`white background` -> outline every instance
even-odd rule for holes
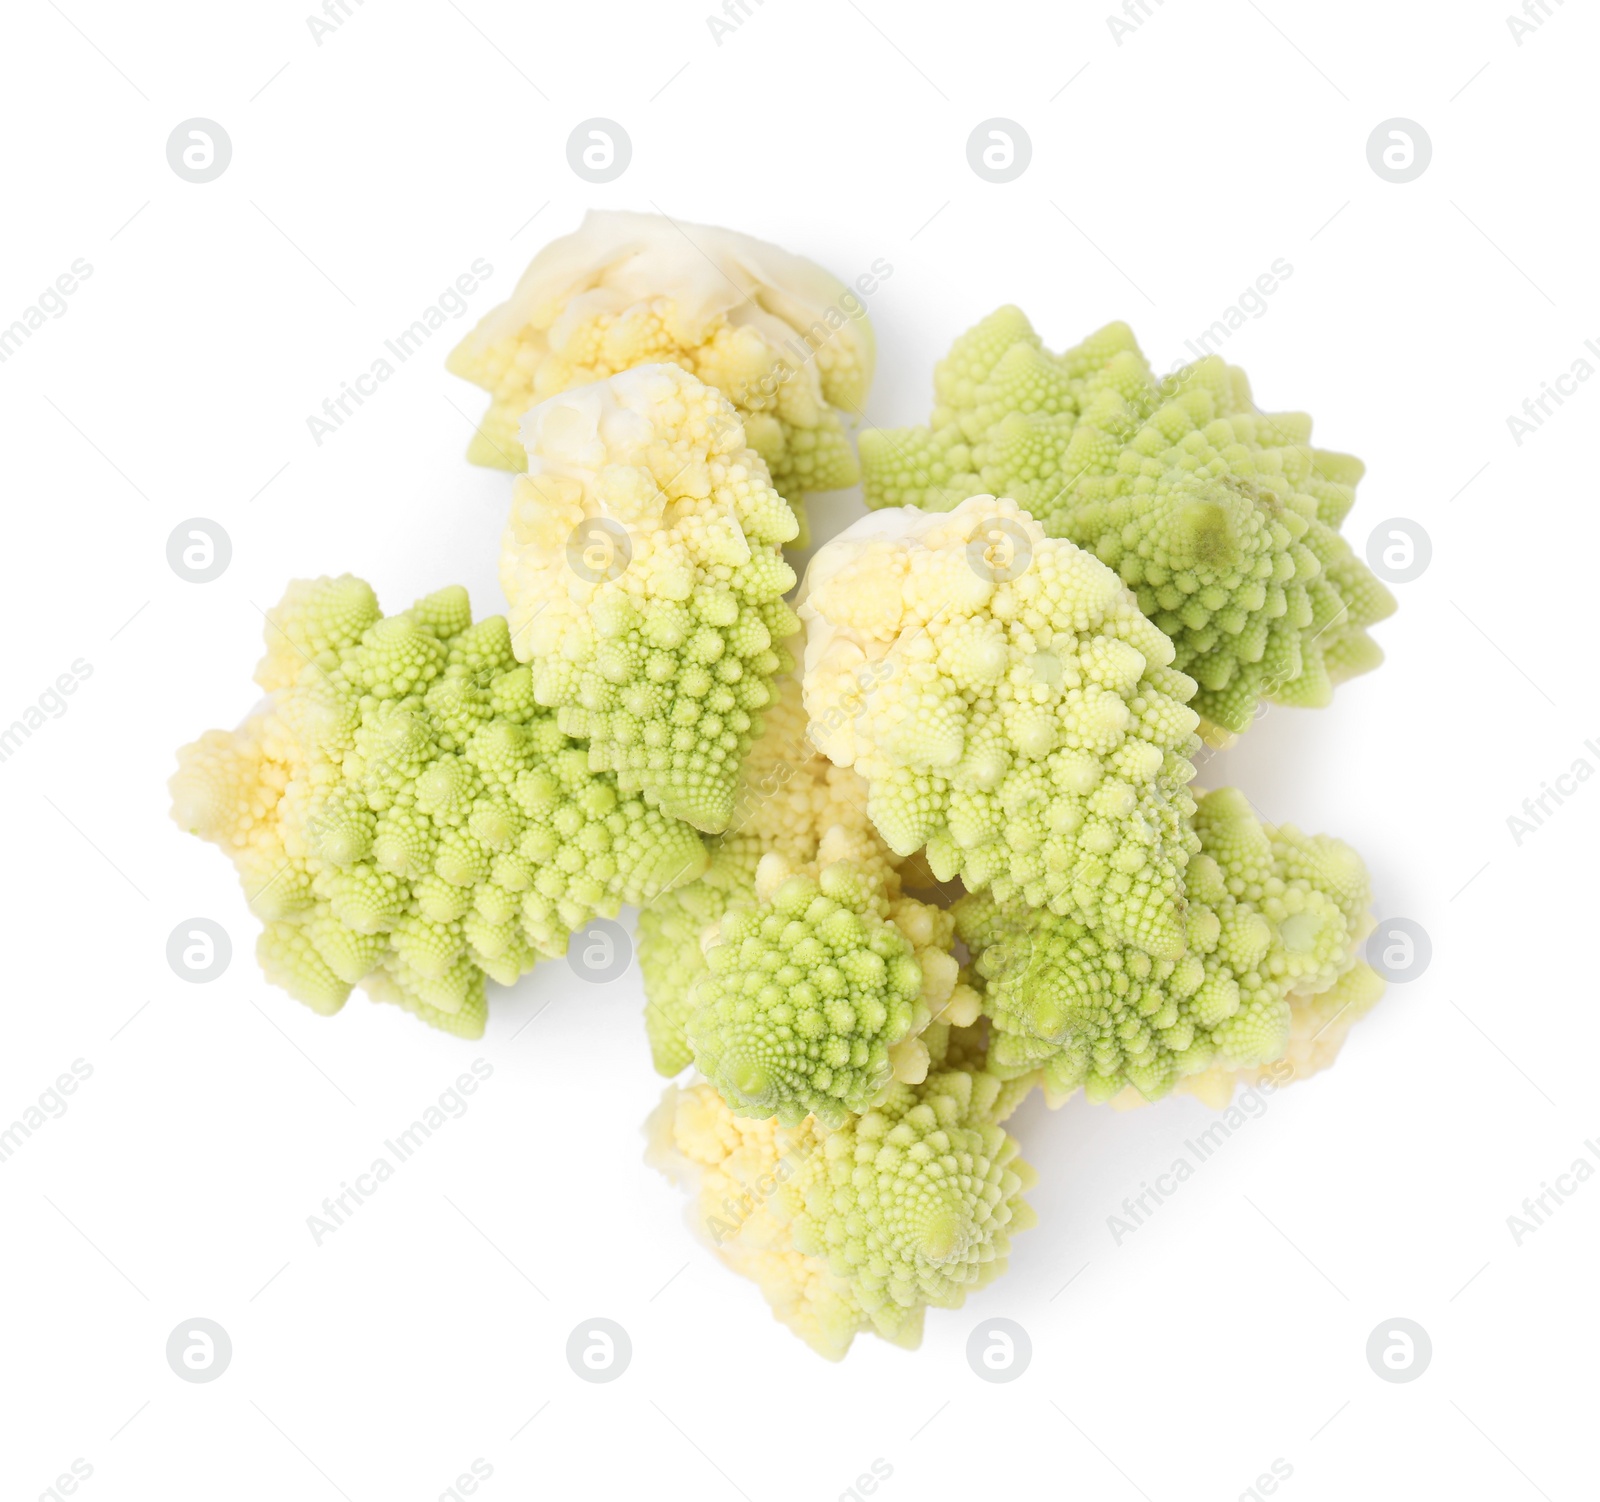
[[[17,0],[5,9],[3,325],[81,256],[94,273],[0,370],[0,449],[7,463],[0,722],[9,722],[81,657],[91,678],[0,770],[8,951],[0,1126],[81,1057],[93,1076],[0,1170],[0,1477],[6,1497],[37,1498],[79,1458],[87,1497],[437,1499],[479,1457],[494,1469],[480,1494],[835,1499],[881,1457],[887,1498],[1032,1487],[1111,1502],[1239,1498],[1280,1457],[1289,1499],[1593,1497],[1596,1182],[1586,1183],[1519,1247],[1506,1219],[1597,1137],[1592,891],[1600,786],[1589,782],[1519,847],[1505,821],[1600,736],[1591,656],[1595,388],[1576,395],[1519,448],[1505,420],[1600,335],[1593,285],[1594,15],[1570,3],[1517,45],[1500,4],[1170,0],[1118,44],[1099,4],[965,6],[948,25],[908,0],[769,0],[717,46],[700,0],[550,7],[491,0],[369,0],[317,45],[299,5]],[[918,1353],[865,1337],[838,1367],[813,1355],[689,1234],[680,1193],[642,1164],[640,1126],[661,1088],[648,1063],[636,972],[601,988],[554,961],[493,999],[487,1038],[460,1044],[361,997],[323,1021],[264,984],[251,957],[255,928],[224,858],[166,822],[174,747],[250,709],[263,609],[293,576],[356,570],[393,610],[445,582],[466,582],[480,611],[503,608],[493,571],[509,480],[461,459],[485,396],[442,371],[446,349],[588,205],[660,210],[769,237],[852,279],[881,256],[894,268],[870,304],[881,350],[871,421],[923,421],[934,359],[977,317],[1015,300],[1055,348],[1124,316],[1160,369],[1280,256],[1294,273],[1227,346],[1265,406],[1313,411],[1320,441],[1368,461],[1349,536],[1405,516],[1432,535],[1433,563],[1378,632],[1389,662],[1317,713],[1272,712],[1222,764],[1270,817],[1340,834],[1366,853],[1383,916],[1408,915],[1432,935],[1433,964],[1357,1028],[1336,1070],[1284,1093],[1120,1247],[1106,1221],[1211,1115],[1190,1100],[1127,1115],[1032,1100],[1011,1124],[1043,1177],[1009,1274],[957,1313],[933,1311]],[[495,268],[469,309],[319,448],[305,421],[479,256]],[[455,1120],[319,1247],[306,1219],[477,1057],[494,1073]],[[1009,1386],[978,1381],[963,1354],[975,1323],[1004,1314],[1031,1332],[1032,1367]],[[601,1315],[631,1332],[633,1365],[611,1385],[580,1383],[563,1358],[568,1331]],[[568,169],[565,139],[592,115],[622,122],[635,155],[620,181],[595,188]],[[180,1383],[163,1357],[169,1330],[196,1315],[222,1323],[235,1351],[220,1381]],[[220,980],[186,985],[165,962],[168,933],[197,914],[225,925],[236,952]],[[1029,171],[997,187],[967,167],[966,137],[991,115],[1020,121],[1034,142]],[[1431,1333],[1432,1366],[1407,1386],[1379,1381],[1363,1354],[1370,1330],[1402,1315]],[[1393,115],[1423,123],[1435,156],[1419,181],[1393,186],[1368,168],[1367,136]],[[166,137],[193,115],[220,121],[234,144],[229,170],[200,187],[169,170]],[[234,559],[218,582],[193,586],[167,567],[168,533],[198,515],[227,529]],[[815,508],[837,524],[860,508],[853,495]]]

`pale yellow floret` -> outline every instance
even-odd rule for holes
[[[448,368],[492,393],[492,404],[468,451],[473,462],[517,471],[525,465],[516,427],[528,408],[552,396],[645,363],[673,363],[723,392],[739,410],[779,489],[799,514],[805,492],[849,487],[860,475],[840,420],[857,416],[871,381],[874,359],[873,335],[860,298],[821,267],[749,236],[647,214],[591,210],[578,231],[546,245],[529,266],[509,299],[491,311],[451,354]]]
[[[798,1253],[792,1242],[792,1216],[779,1192],[821,1143],[810,1121],[791,1129],[734,1115],[709,1084],[669,1086],[647,1125],[647,1162],[690,1190],[689,1223],[732,1271],[755,1282],[778,1319],[829,1360],[842,1359],[856,1334],[871,1327],[871,1320],[852,1295],[847,1281],[832,1272],[825,1261]]]

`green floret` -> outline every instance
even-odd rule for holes
[[[935,365],[935,406],[927,428],[864,429],[859,439],[866,502],[873,509],[914,504],[923,510],[946,511],[986,489],[984,475],[995,428],[1015,413],[1038,419],[1074,416],[1089,387],[1089,379],[1120,352],[1137,348],[1126,324],[1110,324],[1079,347],[1059,356],[1047,351],[1020,308],[1002,306],[956,339],[946,357]],[[1015,467],[1004,476],[1009,480],[1053,473],[1059,454],[1052,425],[1041,423],[1035,448],[1015,455]],[[1014,489],[991,490],[1028,505]]]
[[[1244,373],[1212,355],[1158,381],[1124,324],[1112,324],[1062,356],[1049,353],[1018,309],[1002,308],[959,339],[936,373],[937,404],[929,428],[862,436],[867,504],[949,509],[968,494],[1008,495],[1031,513],[1051,536],[1067,538],[1093,551],[1135,591],[1141,610],[1175,642],[1175,666],[1200,684],[1192,705],[1217,732],[1247,728],[1262,698],[1307,707],[1325,705],[1338,682],[1377,666],[1382,655],[1365,630],[1394,610],[1394,600],[1337,533],[1364,468],[1358,459],[1310,447],[1310,417],[1256,412]]]
[[[995,1120],[1003,1088],[993,1075],[953,1069],[933,1073],[920,1085],[892,1085],[887,1100],[829,1133],[780,1195],[793,1215],[793,1243],[797,1251],[822,1261],[848,1288],[876,1329],[890,1340],[912,1345],[920,1335],[924,1306],[954,1308],[1006,1268],[1010,1236],[1036,1222],[1021,1195],[1037,1177],[1021,1158],[1019,1145]]]
[[[710,859],[702,877],[670,891],[639,911],[637,953],[646,998],[645,1023],[655,1069],[665,1077],[678,1074],[693,1061],[694,1053],[685,1033],[696,1004],[696,985],[708,972],[701,939],[736,901],[755,902],[755,870],[761,854],[748,843],[718,839],[710,841]]]
[[[224,847],[238,868],[253,910],[266,924],[257,952],[266,976],[321,1014],[338,1010],[356,985],[462,1037],[481,1036],[486,1014],[485,977],[509,985],[541,956],[563,954],[570,933],[594,917],[692,880],[705,868],[706,854],[693,828],[620,793],[613,778],[590,770],[587,756],[535,702],[531,671],[516,662],[503,617],[473,623],[465,590],[441,590],[402,614],[383,619],[368,585],[349,576],[295,584],[268,617],[268,653],[256,676],[273,693],[266,706],[234,733],[213,731],[182,751],[171,785],[174,817],[183,827]]]
[[[675,366],[645,365],[552,398],[530,410],[523,424],[529,472],[517,481],[500,563],[517,654],[532,663],[537,702],[557,709],[561,730],[587,742],[590,768],[616,773],[618,785],[709,833],[727,828],[742,761],[760,730],[760,712],[771,703],[774,679],[791,665],[783,643],[799,626],[782,596],[796,581],[780,550],[798,525],[725,396]]]
[[[669,891],[640,911],[638,952],[646,1002],[646,1025],[656,1069],[666,1075],[678,1074],[694,1057],[685,1030],[701,993],[696,983],[709,972],[701,945],[731,906],[753,907],[758,903],[757,872],[764,856],[780,857],[783,874],[816,875],[824,841],[828,842],[827,863],[846,858],[871,870],[895,921],[909,929],[913,943],[924,946],[938,938],[947,950],[954,931],[936,936],[910,917],[911,904],[899,903],[888,854],[873,835],[865,813],[866,790],[853,773],[833,767],[811,741],[798,681],[790,676],[776,686],[774,703],[763,714],[763,733],[746,758],[732,823],[726,832],[705,839],[710,864],[700,879]],[[943,964],[933,959],[924,967],[940,984],[930,986],[929,1004],[948,1000]]]
[[[1156,958],[1088,926],[1040,910],[999,905],[988,893],[966,897],[956,907],[958,931],[971,950],[995,1034],[988,1067],[1002,1077],[1019,1078],[1038,1070],[1050,1095],[1063,1098],[1082,1085],[1091,1100],[1103,1101],[1130,1087],[1147,1099],[1158,1099],[1184,1078],[1214,1067],[1239,1070],[1281,1058],[1290,1040],[1291,999],[1326,991],[1354,966],[1369,897],[1365,868],[1352,850],[1329,837],[1306,837],[1291,826],[1267,829],[1236,790],[1220,790],[1201,797],[1193,823],[1202,849],[1187,866],[1187,952],[1179,959]]]
[[[709,968],[687,1028],[697,1067],[739,1114],[776,1118],[791,1127],[811,1113],[826,1126],[840,1126],[847,1113],[861,1111],[891,1076],[890,1049],[928,1020],[919,1000],[924,978],[910,941],[876,911],[883,901],[870,878],[846,861],[825,866],[816,880],[796,874],[783,881],[767,903],[728,912],[705,955]]]

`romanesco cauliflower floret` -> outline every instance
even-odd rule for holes
[[[174,817],[182,827],[221,846],[234,859],[252,908],[265,925],[257,953],[267,977],[319,1012],[336,1012],[357,984],[449,1031],[479,1037],[485,1022],[485,976],[509,985],[541,956],[564,953],[569,934],[597,913],[612,913],[700,875],[707,856],[692,827],[620,794],[612,777],[589,770],[587,757],[535,702],[531,671],[515,661],[504,617],[472,623],[466,592],[447,588],[385,619],[369,586],[350,576],[295,583],[268,616],[266,654],[256,675],[271,697],[238,731],[211,731],[182,751],[170,785]]]
[[[993,1120],[1001,1084],[993,1075],[956,1070],[933,1072],[923,1084],[894,1086],[887,1101],[824,1136],[821,1147],[780,1192],[794,1216],[794,1245],[802,1253],[825,1261],[836,1276],[844,1278],[877,1330],[890,1339],[913,1345],[920,1337],[924,1306],[959,1308],[967,1293],[986,1285],[1006,1269],[1010,1234],[1036,1223],[1020,1194],[1036,1180],[1016,1141]]]
[[[764,734],[746,763],[735,826],[709,843],[710,867],[702,878],[664,896],[641,913],[639,949],[653,1057],[662,1073],[675,1073],[692,1059],[737,1109],[794,1123],[812,1110],[828,1122],[864,1107],[890,1078],[920,1082],[928,1069],[927,1028],[970,1025],[979,1015],[976,992],[958,981],[952,917],[901,892],[897,859],[878,837],[866,814],[866,789],[854,772],[832,766],[810,743],[797,681],[786,679]],[[825,977],[810,959],[813,947],[826,952],[831,968]]]
[[[710,1084],[670,1085],[647,1124],[647,1162],[690,1190],[689,1223],[732,1271],[755,1282],[777,1318],[830,1361],[843,1358],[857,1333],[872,1329],[870,1321],[845,1278],[835,1275],[824,1260],[803,1254],[794,1247],[792,1215],[778,1193],[819,1149],[819,1136],[812,1121],[787,1130],[774,1119],[757,1120],[736,1116]]]
[[[945,511],[985,489],[982,477],[991,430],[1013,413],[1068,418],[1077,411],[1089,378],[1118,353],[1136,347],[1127,325],[1113,324],[1061,357],[1048,352],[1020,309],[1005,305],[957,338],[934,372],[935,404],[928,427],[864,430],[860,439],[864,489],[869,508],[915,505],[924,510]],[[1026,504],[1022,497],[1005,488],[996,491]],[[1022,473],[1005,477],[1012,483],[1025,477]]]
[[[1381,999],[1386,987],[1382,976],[1360,959],[1326,990],[1313,993],[1293,990],[1288,997],[1290,1016],[1288,1041],[1281,1057],[1266,1064],[1231,1068],[1217,1066],[1182,1080],[1177,1088],[1220,1110],[1229,1103],[1236,1085],[1252,1085],[1269,1079],[1278,1088],[1310,1077],[1333,1065],[1352,1027]]]
[[[1395,602],[1337,532],[1363,470],[1359,459],[1311,448],[1308,416],[1256,412],[1244,373],[1212,355],[1158,381],[1124,324],[1112,324],[1061,357],[1047,352],[1019,309],[1002,308],[959,339],[936,374],[937,403],[929,428],[865,433],[861,442],[869,506],[916,504],[941,511],[980,491],[1013,497],[1051,534],[1092,550],[1135,590],[1141,608],[1176,644],[1175,666],[1200,684],[1193,702],[1214,739],[1247,727],[1262,697],[1305,707],[1327,704],[1335,683],[1376,666],[1382,655],[1364,629],[1392,612]]]
[[[711,833],[730,822],[741,762],[758,732],[775,676],[790,665],[783,643],[799,626],[781,595],[795,583],[779,545],[794,534],[794,523],[725,398],[676,366],[651,364],[553,398],[530,411],[523,426],[530,471],[517,482],[500,562],[516,653],[532,663],[537,702],[557,708],[562,731],[587,741],[591,768],[617,773],[618,786]]]
[[[746,757],[728,831],[707,841],[709,866],[702,878],[664,894],[639,913],[638,953],[646,998],[646,1023],[656,1070],[675,1075],[693,1059],[685,1034],[695,983],[707,972],[700,941],[735,901],[755,902],[755,872],[763,854],[777,853],[802,866],[814,860],[823,832],[838,823],[871,830],[865,815],[866,789],[852,771],[834,768],[810,743],[798,679],[785,676],[775,688],[775,701],[763,715],[763,732]],[[870,849],[864,837],[855,841],[850,854],[865,859]]]
[[[670,1088],[648,1124],[648,1161],[694,1190],[690,1221],[732,1269],[756,1281],[777,1318],[830,1360],[842,1358],[857,1333],[872,1331],[906,1348],[919,1345],[926,1306],[953,1308],[1005,1270],[1011,1235],[1036,1223],[1021,1194],[1036,1178],[999,1122],[1016,1099],[998,1079],[982,1071],[982,1048],[949,1033],[949,1055],[967,1060],[958,1064],[936,1057],[937,1069],[920,1085],[894,1085],[882,1105],[830,1132],[811,1117],[794,1127],[737,1116],[709,1084]]]
[[[1268,830],[1272,852],[1272,881],[1240,894],[1259,905],[1277,935],[1269,965],[1274,982],[1288,986],[1288,1043],[1267,1063],[1224,1055],[1215,1066],[1183,1080],[1181,1088],[1219,1107],[1226,1104],[1236,1083],[1257,1083],[1269,1074],[1278,1085],[1311,1077],[1333,1063],[1353,1025],[1372,1009],[1385,991],[1385,980],[1358,956],[1374,926],[1369,879],[1361,858],[1348,846],[1326,835],[1307,836],[1287,823]],[[1210,845],[1219,841],[1221,825],[1213,823],[1201,836]],[[1201,800],[1202,815],[1208,815],[1219,793]]]
[[[803,692],[817,742],[838,765],[854,767],[868,782],[871,819],[891,848],[906,857],[926,844],[928,865],[941,881],[958,874],[967,886],[1102,926],[1113,939],[1171,959],[1183,952],[1182,871],[1196,842],[1189,826],[1196,717],[1185,705],[1194,683],[1171,668],[1172,648],[1109,569],[1070,542],[1049,539],[1014,502],[978,495],[944,516],[907,508],[866,517],[821,548],[809,567],[799,609],[808,629]]]
[[[1186,953],[1179,959],[1158,959],[1133,946],[1111,942],[1104,933],[1042,910],[1003,906],[984,893],[957,904],[958,930],[970,949],[984,990],[984,1009],[996,1028],[989,1068],[1008,1078],[1038,1073],[1052,1099],[1061,1100],[1082,1086],[1091,1100],[1108,1100],[1123,1091],[1153,1101],[1191,1075],[1249,1070],[1281,1059],[1289,1047],[1296,1005],[1337,986],[1357,965],[1357,949],[1371,927],[1366,873],[1354,851],[1327,837],[1306,838],[1291,826],[1267,829],[1236,790],[1219,790],[1200,798],[1194,821],[1202,849],[1187,866]]]
[[[830,1127],[867,1106],[892,1076],[920,1081],[928,1068],[926,1048],[903,1048],[937,1018],[947,1025],[959,967],[948,951],[955,927],[949,916],[908,898],[891,904],[886,886],[846,859],[822,864],[817,878],[795,873],[781,855],[769,854],[757,870],[754,906],[734,906],[704,941],[709,972],[698,985],[687,1030],[697,1065],[736,1111],[795,1124],[810,1113]],[[955,1005],[963,1023],[976,1020],[976,994],[965,988]]]
[[[760,856],[722,836],[708,840],[708,866],[702,877],[661,895],[639,913],[636,944],[645,997],[645,1024],[654,1066],[661,1075],[675,1076],[692,1062],[694,1054],[685,1032],[696,1003],[696,985],[708,971],[701,942],[735,902],[753,903],[755,870]]]
[[[875,345],[863,303],[823,268],[771,245],[721,228],[675,222],[661,215],[591,210],[578,231],[548,244],[531,263],[508,301],[491,311],[450,355],[449,369],[491,392],[492,404],[467,453],[471,462],[519,471],[525,464],[517,426],[527,409],[553,395],[639,365],[661,362],[677,365],[723,392],[740,412],[750,444],[759,451],[802,525],[805,493],[855,485],[860,474],[837,409],[857,416],[872,379]]]

